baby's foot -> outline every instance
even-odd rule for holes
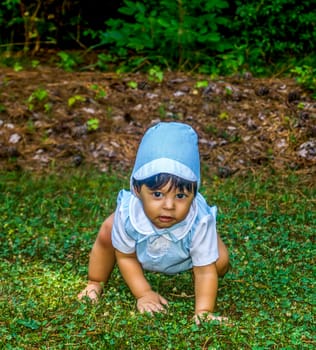
[[[89,298],[93,303],[97,302],[100,296],[102,291],[102,287],[100,283],[96,282],[88,282],[87,286],[79,293],[77,297],[78,297],[79,300],[84,300],[84,298]]]

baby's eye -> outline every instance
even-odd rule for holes
[[[187,197],[185,193],[179,193],[175,196],[177,197],[175,198],[182,199]]]
[[[156,191],[152,193],[153,197],[157,198],[161,198],[163,195],[161,192],[157,191]]]

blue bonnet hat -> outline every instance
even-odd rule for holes
[[[131,177],[131,183],[133,178],[137,180],[143,180],[159,173],[168,173],[189,181],[200,183],[200,161],[198,145],[198,136],[191,126],[182,123],[172,122],[161,122],[147,130],[144,135],[138,149],[134,166]]]

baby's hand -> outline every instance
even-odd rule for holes
[[[84,300],[85,297],[90,299],[93,303],[97,302],[102,291],[102,287],[100,283],[96,282],[89,282],[87,285],[77,296],[79,300]]]
[[[221,324],[229,324],[228,319],[227,317],[220,316],[216,316],[210,312],[207,312],[203,311],[196,314],[195,313],[194,319],[196,324],[200,326],[201,322],[213,321],[217,321]]]
[[[137,299],[137,309],[142,313],[147,312],[151,313],[156,312],[164,312],[166,311],[165,306],[169,305],[168,304],[167,300],[154,291],[150,291],[143,296]]]

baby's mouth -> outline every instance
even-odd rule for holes
[[[169,216],[159,216],[159,221],[164,223],[168,223],[173,221],[173,217]]]

